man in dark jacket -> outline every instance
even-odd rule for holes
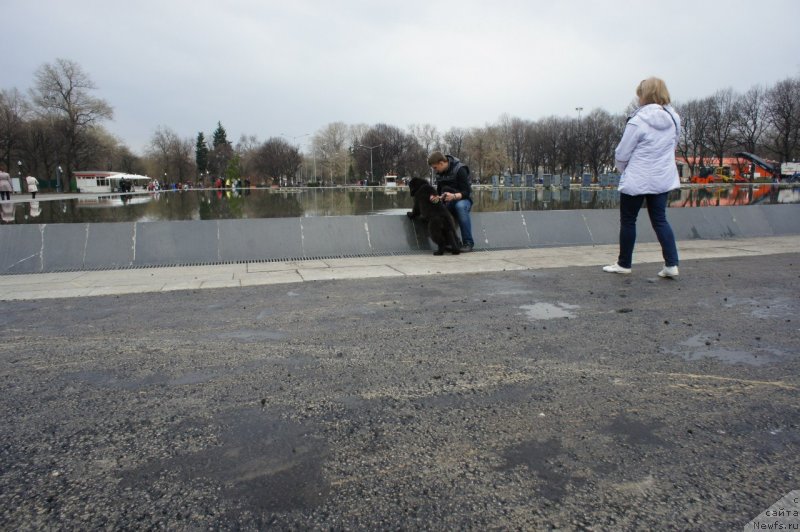
[[[468,167],[452,156],[435,151],[428,158],[428,163],[437,175],[437,191],[443,201],[458,222],[460,229],[462,244],[461,252],[467,252],[472,251],[474,244],[471,228],[470,212],[472,207],[470,173]]]

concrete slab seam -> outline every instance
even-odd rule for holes
[[[84,244],[81,263],[84,268],[86,265],[87,250],[88,248],[89,240],[90,224],[86,222],[85,227],[84,236]]]

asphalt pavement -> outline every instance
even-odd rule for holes
[[[458,257],[407,256],[175,268],[2,276],[0,367],[1,383],[0,528],[7,530],[76,529],[354,529],[592,529],[740,529],[788,492],[799,488],[800,455],[800,237],[766,239],[680,242],[681,274],[677,280],[660,279],[657,246],[639,246],[632,275],[605,274],[598,266],[613,261],[615,249],[609,246],[468,253]]]

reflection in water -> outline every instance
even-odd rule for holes
[[[4,223],[14,223],[14,218],[15,204],[9,201],[5,201],[0,204],[0,217]]]
[[[149,194],[134,194],[82,197],[68,200],[31,202],[25,206],[25,214],[16,219],[13,203],[2,203],[2,220],[6,223],[57,223],[138,222],[180,220],[248,219],[382,214],[387,215],[402,215],[413,206],[406,187],[388,192],[381,187],[371,188],[319,188],[274,190],[256,189],[251,191],[221,190],[169,191]],[[541,210],[614,209],[619,205],[619,192],[609,188],[522,188],[488,187],[473,190],[473,212],[489,212]],[[669,202],[670,207],[689,207],[787,203],[800,203],[800,187],[784,188],[768,185],[709,186],[684,188],[670,193]]]
[[[680,197],[670,197],[670,207],[697,207],[763,204],[786,203],[795,203],[799,201],[787,201],[787,197],[795,194],[797,189],[787,188],[781,188],[771,185],[736,185],[732,186],[710,186],[680,190]]]

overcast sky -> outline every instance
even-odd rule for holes
[[[256,135],[260,141],[281,134],[292,137],[314,132],[331,122],[389,124],[405,129],[410,124],[430,123],[442,130],[495,123],[502,114],[533,120],[548,116],[577,116],[576,107],[622,112],[633,99],[635,87],[642,78],[653,75],[664,78],[675,101],[704,97],[731,86],[736,92],[800,75],[800,0],[673,0],[667,1],[590,0],[402,0],[398,1],[324,0],[0,0],[4,30],[0,34],[0,88],[30,89],[37,68],[60,57],[78,62],[98,86],[96,93],[114,107],[114,119],[105,126],[136,152],[144,150],[157,126],[169,126],[181,136],[194,139],[200,130],[209,137],[219,119],[234,143],[241,134]]]

